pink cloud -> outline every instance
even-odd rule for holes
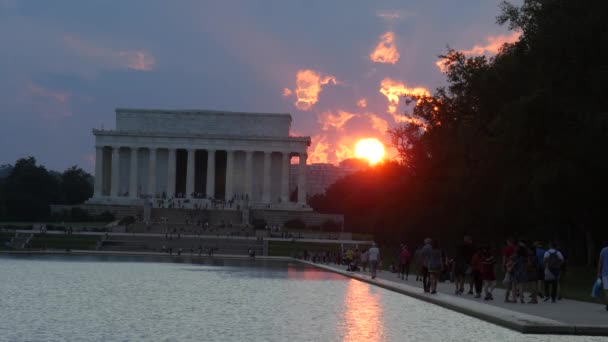
[[[386,96],[389,103],[388,108],[388,112],[391,114],[396,114],[398,106],[400,102],[400,98],[404,96],[412,95],[417,96],[429,96],[430,92],[424,87],[407,87],[404,83],[387,77],[382,80],[380,86],[379,92]],[[393,115],[394,118],[401,117]],[[398,119],[395,119],[396,122],[399,122]]]
[[[292,95],[293,93],[290,89],[285,87],[282,92],[282,96],[284,97],[288,97]]]
[[[102,63],[107,67],[112,68],[126,68],[139,71],[149,71],[153,69],[156,63],[155,58],[148,52],[141,50],[120,50],[99,46],[72,35],[65,35],[63,38],[64,43],[73,51],[82,56],[96,60]]]
[[[342,110],[338,110],[335,114],[330,111],[322,112],[318,117],[318,121],[321,125],[323,130],[327,130],[333,127],[333,128],[337,130],[341,130],[346,123],[351,119],[358,115],[356,114],[347,112]]]
[[[510,32],[512,33],[502,35],[488,36],[485,44],[476,44],[471,48],[467,50],[460,50],[464,55],[468,57],[473,56],[480,56],[484,55],[489,56],[497,54],[500,50],[500,49],[504,44],[508,44],[516,42],[520,39],[521,32],[517,31]],[[446,72],[446,59],[441,59],[435,62],[436,66],[443,72]]]
[[[18,101],[26,104],[31,107],[33,113],[38,113],[42,117],[46,119],[59,119],[69,117],[73,114],[70,108],[70,103],[71,95],[68,91],[55,90],[30,82],[28,82],[25,87],[23,93],[18,97]]]

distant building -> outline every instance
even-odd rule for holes
[[[306,186],[306,192],[309,197],[317,194],[323,194],[327,188],[333,184],[338,180],[344,177],[369,167],[369,165],[367,161],[360,159],[353,158],[342,161],[338,166],[327,163],[315,163],[307,165]],[[290,177],[290,190],[292,191],[296,190],[299,171],[299,165],[291,164]]]

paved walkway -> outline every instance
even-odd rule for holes
[[[415,282],[415,275],[409,277],[408,281],[402,280],[394,273],[385,271],[379,272],[376,279],[372,280],[368,272],[345,272],[346,266],[314,264],[319,267],[356,279],[376,285],[454,310],[475,317],[525,333],[596,335],[608,336],[608,313],[603,305],[564,299],[555,303],[541,301],[539,304],[526,304],[504,303],[504,289],[494,289],[494,301],[486,301],[467,294],[461,295],[454,295],[454,283],[447,282],[438,284],[438,293],[434,295],[425,293],[422,289],[422,282]],[[468,290],[467,284],[464,290]]]

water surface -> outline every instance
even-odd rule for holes
[[[163,262],[155,258],[64,256],[5,256],[0,256],[0,341],[425,341],[580,341],[608,341],[601,337],[525,335],[393,292],[335,274],[295,263],[279,262],[217,260],[203,264]]]

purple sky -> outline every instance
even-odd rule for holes
[[[74,164],[93,171],[94,143],[91,128],[114,128],[114,107],[184,109],[209,109],[263,112],[289,112],[293,115],[292,134],[313,136],[310,160],[335,162],[352,155],[354,144],[360,138],[373,137],[388,144],[384,130],[397,124],[398,118],[390,113],[390,104],[400,113],[405,109],[390,98],[417,88],[432,90],[444,83],[444,77],[435,63],[447,44],[468,54],[494,54],[497,46],[516,37],[495,24],[499,1],[490,0],[370,1],[158,1],[154,0],[122,1],[38,1],[0,0],[0,164],[13,163],[18,158],[31,155],[51,169],[62,170]]]

